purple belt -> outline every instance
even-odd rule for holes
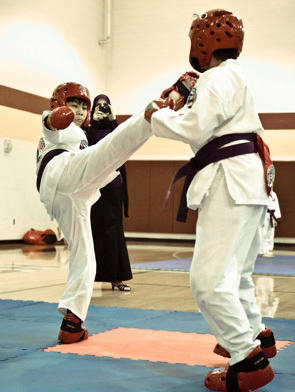
[[[197,172],[198,172],[208,165],[215,162],[225,159],[245,154],[253,153],[257,153],[256,138],[256,133],[232,133],[234,134],[229,134],[218,137],[212,140],[202,147],[190,161],[178,170],[167,192],[166,201],[168,200],[173,186],[180,178],[185,177],[182,193],[180,201],[176,220],[180,222],[186,222],[188,210],[186,199],[186,194],[190,184]],[[242,143],[220,148],[227,144],[239,140],[248,140],[248,143]]]
[[[64,152],[67,152],[67,150],[61,149],[54,149],[56,150],[52,150],[47,153],[42,160],[40,167],[38,171],[36,184],[38,192],[40,191],[40,186],[43,173],[45,169],[45,168],[50,161],[52,159],[56,156],[59,155]]]

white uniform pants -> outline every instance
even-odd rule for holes
[[[258,228],[262,223],[266,209],[266,206],[248,205],[236,205],[232,199],[228,191],[223,170],[219,168],[213,183],[199,210],[196,234],[196,241],[190,275],[192,292],[205,319],[220,345],[230,352],[231,356],[229,363],[232,365],[244,359],[261,342],[256,337],[265,327],[262,323],[260,311],[256,303],[252,274],[259,249],[259,239]]]
[[[274,248],[274,243],[275,227],[271,226],[270,214],[268,213],[267,212],[262,229],[262,245],[260,253],[265,254],[269,252],[272,252]]]
[[[116,130],[103,139],[97,144],[76,153],[63,153],[71,154],[69,161],[65,167],[57,185],[56,191],[52,206],[52,212],[64,234],[69,246],[70,252],[69,272],[66,289],[57,308],[65,315],[67,308],[83,321],[85,320],[92,293],[96,269],[96,265],[90,221],[90,210],[92,205],[99,197],[98,189],[104,186],[115,177],[114,172],[127,160],[129,156],[145,142],[151,134],[151,128],[142,116],[134,117],[119,126]],[[50,164],[58,165],[61,154],[53,159]],[[46,187],[46,182],[42,178],[41,187]]]

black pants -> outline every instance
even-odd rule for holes
[[[125,240],[122,219],[122,188],[119,187],[101,189],[101,198],[92,206],[91,213],[91,222],[95,253],[96,257],[97,269],[95,281],[106,282],[112,282],[132,279],[132,275],[128,253]]]

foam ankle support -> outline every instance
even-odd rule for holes
[[[234,392],[240,392],[238,381],[238,372],[252,372],[259,369],[264,369],[269,363],[268,359],[265,356],[263,352],[259,352],[257,355],[252,358],[241,361],[229,367],[226,376],[226,385],[227,391]]]

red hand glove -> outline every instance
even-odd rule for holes
[[[74,113],[70,108],[66,106],[62,106],[57,108],[53,110],[49,116],[49,122],[52,127],[59,130],[67,128],[72,122],[74,119]]]
[[[191,90],[195,85],[199,76],[196,72],[190,71],[188,71],[181,75],[174,85],[171,86],[163,91],[160,97],[161,98],[163,99],[169,97],[170,93],[172,92],[176,92],[179,97],[175,98],[173,97],[175,101],[174,110],[178,110],[184,106]]]

